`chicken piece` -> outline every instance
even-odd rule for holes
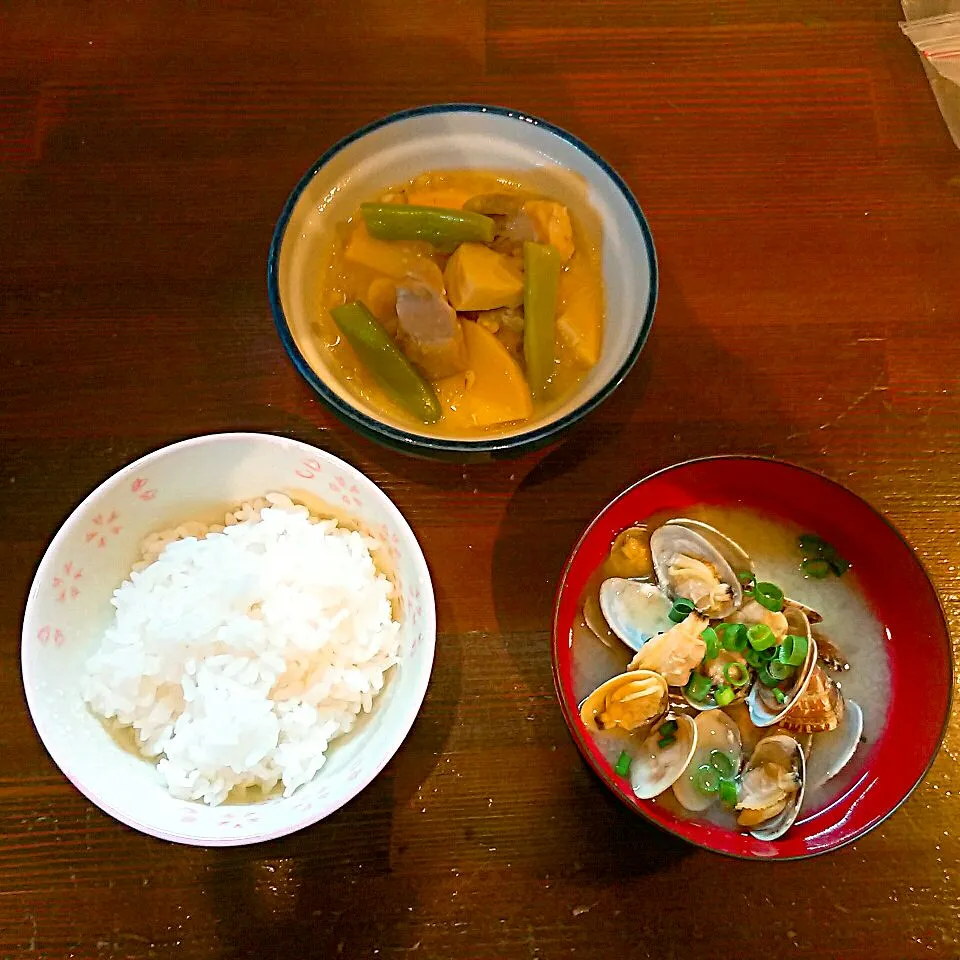
[[[559,252],[564,263],[573,256],[575,250],[572,226],[568,210],[565,206],[555,201],[547,200],[528,200],[523,205],[522,210],[531,220],[540,242],[552,244]]]
[[[396,308],[398,324],[398,343],[408,358],[428,379],[437,380],[466,370],[468,363],[466,346],[461,325],[455,312],[441,295],[431,285],[415,280],[408,280],[397,285]]]
[[[500,307],[517,307],[523,302],[524,288],[523,276],[511,259],[492,250],[483,244],[469,242],[460,244],[447,262],[444,277],[451,304],[459,311],[490,310]]]

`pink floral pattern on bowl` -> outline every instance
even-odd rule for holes
[[[245,844],[281,836],[303,828],[334,812],[366,786],[398,750],[421,705],[432,665],[435,640],[435,612],[430,576],[415,536],[395,506],[371,480],[324,451],[293,440],[262,434],[224,434],[196,438],[163,448],[122,469],[90,494],[66,521],[49,546],[37,572],[25,609],[21,659],[28,704],[37,730],[55,762],[85,795],[109,814],[136,829],[171,841],[210,846]],[[401,662],[392,672],[374,711],[349,735],[333,743],[318,777],[288,798],[277,796],[261,802],[213,808],[172,798],[162,787],[154,765],[123,750],[86,709],[79,695],[78,679],[113,611],[109,599],[139,554],[139,542],[149,533],[209,512],[211,496],[226,506],[271,491],[301,491],[329,505],[384,543],[398,590],[402,623]]]

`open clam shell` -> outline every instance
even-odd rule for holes
[[[778,704],[770,688],[766,687],[761,683],[754,683],[747,697],[747,702],[752,722],[759,727],[768,727],[778,723],[790,712],[804,692],[817,665],[817,646],[810,629],[809,621],[803,611],[795,607],[785,607],[783,611],[788,621],[790,633],[806,636],[808,641],[808,650],[804,662],[794,674],[792,686],[784,694],[784,704]]]
[[[662,749],[659,745],[660,729],[667,718],[658,723],[641,745],[633,760],[630,773],[632,786],[635,794],[639,799],[650,799],[670,788],[686,769],[697,746],[698,732],[695,721],[687,715],[676,715],[671,718],[678,724],[672,745]]]
[[[727,562],[735,572],[753,571],[753,564],[751,558],[741,546],[711,525],[704,522],[692,519],[679,517],[668,520],[664,525],[676,525],[692,531],[698,534],[708,541]]]
[[[592,633],[606,646],[612,649],[621,649],[621,640],[610,628],[608,623],[602,612],[599,602],[599,598],[592,593],[584,599],[583,614],[584,621]]]
[[[679,803],[688,810],[695,812],[706,810],[717,800],[716,795],[705,795],[695,787],[694,778],[699,767],[709,762],[711,751],[719,750],[727,754],[733,762],[735,771],[739,769],[742,758],[741,738],[737,724],[722,711],[700,712],[695,719],[697,734],[696,747],[682,773],[671,786]]]
[[[674,523],[667,523],[656,529],[651,535],[650,546],[654,569],[660,588],[672,599],[682,595],[693,601],[699,611],[713,619],[727,617],[742,605],[742,589],[736,574],[730,564],[714,546],[698,532]],[[707,565],[705,574],[678,573],[678,568],[684,558]]]
[[[860,743],[863,731],[863,716],[861,708],[855,701],[847,700],[842,722],[836,729],[826,733],[818,734],[813,737],[813,747],[806,762],[807,780],[810,789],[818,788],[834,777],[849,763]]]
[[[793,772],[799,782],[798,789],[787,796],[784,808],[774,816],[754,826],[748,831],[750,835],[760,840],[771,841],[779,838],[794,824],[802,806],[806,783],[806,773],[805,760],[802,748],[796,739],[786,734],[778,734],[766,738],[758,743],[744,770],[744,778],[753,769],[768,763],[774,763]]]
[[[585,726],[592,731],[597,731],[617,728],[625,731],[646,733],[666,712],[668,701],[668,687],[663,678],[657,673],[647,670],[634,670],[612,677],[587,696],[580,705],[580,717]]]
[[[652,584],[613,576],[602,582],[599,593],[599,606],[607,623],[614,634],[627,646],[636,652],[651,638],[670,629],[675,625],[668,616],[673,604],[658,587]]]

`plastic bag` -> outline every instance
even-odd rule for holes
[[[900,24],[902,31],[915,45],[922,59],[923,65],[945,121],[956,145],[960,148],[960,0],[901,0],[907,21]]]

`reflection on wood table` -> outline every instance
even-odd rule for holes
[[[890,821],[832,856],[779,866],[729,861],[681,844],[625,811],[587,770],[565,729],[553,692],[548,637],[558,572],[585,524],[623,487],[657,467],[695,456],[743,451],[790,460],[837,479],[885,513],[914,545],[942,598],[954,636],[960,628],[960,163],[913,47],[900,33],[896,0],[631,3],[626,0],[430,0],[400,8],[386,0],[210,7],[154,1],[133,5],[11,4],[0,15],[0,355],[4,362],[0,419],[0,528],[8,586],[0,599],[0,956],[62,958],[316,956],[493,958],[766,956],[892,958],[960,956],[960,728],[955,720],[925,782]],[[100,480],[140,454],[186,435],[245,428],[294,436],[350,461],[382,486],[413,524],[433,572],[438,601],[439,647],[427,700],[409,738],[382,775],[343,810],[304,832],[254,848],[209,851],[175,846],[128,831],[83,798],[49,760],[31,726],[19,681],[19,623],[34,568],[63,517]],[[557,447],[513,462],[463,467],[414,461],[371,445],[336,422],[294,370],[277,339],[264,290],[266,252],[274,222],[293,184],[332,141],[395,109],[455,99],[504,104],[546,118],[585,139],[624,176],[649,216],[662,280],[654,331],[636,367],[613,397]]]

